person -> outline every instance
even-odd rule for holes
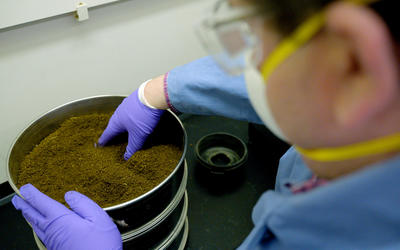
[[[199,27],[198,32],[213,55],[174,69],[143,84],[117,108],[98,144],[105,146],[114,135],[125,131],[129,132],[129,143],[124,156],[126,160],[139,149],[156,124],[164,109],[170,108],[182,112],[208,115],[212,114],[263,123],[280,138],[293,145],[281,158],[274,191],[266,191],[255,205],[252,215],[254,228],[239,248],[244,249],[400,249],[399,231],[400,219],[398,179],[400,175],[400,123],[399,30],[396,25],[396,0],[367,0],[339,1],[329,0],[269,1],[265,0],[237,1],[218,1],[211,14]],[[71,210],[46,196],[29,184],[20,188],[23,199],[15,195],[12,202],[22,213],[49,249],[121,249],[122,245],[118,230],[100,207],[83,195],[73,191],[66,193],[65,198]],[[237,75],[228,75],[226,70]]]

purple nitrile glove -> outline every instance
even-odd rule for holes
[[[100,146],[106,145],[112,138],[121,133],[128,132],[128,145],[123,159],[127,160],[137,151],[142,147],[147,137],[153,130],[157,124],[164,110],[150,108],[143,104],[139,99],[138,94],[138,90],[137,90],[123,100],[123,102],[118,107],[112,116],[105,130],[99,139],[98,142]]]
[[[65,194],[65,199],[72,210],[42,193],[31,184],[26,184],[20,188],[20,192],[25,200],[16,195],[13,197],[12,202],[16,209],[21,210],[24,217],[31,225],[38,236],[48,249],[70,250],[89,249],[103,250],[116,249],[122,249],[122,243],[121,236],[116,226],[106,212],[93,201],[84,195],[74,191],[70,191]]]

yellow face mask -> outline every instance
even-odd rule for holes
[[[306,149],[296,146],[296,149],[303,155],[308,158],[316,161],[325,162],[341,161],[346,160],[353,159],[365,156],[374,155],[391,152],[400,149],[400,133],[391,135],[371,140],[343,146],[330,148],[324,148]],[[265,84],[273,71],[284,61],[314,36],[323,26],[325,22],[325,11],[321,11],[308,19],[302,24],[287,38],[282,41],[275,50],[271,53],[262,66],[261,71]],[[347,0],[345,1],[355,4],[365,5],[376,1],[378,0]]]

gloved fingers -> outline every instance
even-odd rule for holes
[[[130,132],[128,138],[128,144],[126,148],[126,150],[124,154],[124,158],[125,160],[129,160],[130,157],[143,146],[143,145],[145,138],[143,138],[143,136],[138,135],[133,132]]]
[[[34,208],[24,200],[17,195],[15,195],[12,200],[12,203],[17,210],[21,210],[24,217],[32,226],[34,228],[38,228],[39,230],[43,230],[46,228],[47,222],[46,218],[41,214]]]
[[[110,220],[108,216],[104,210],[96,203],[92,200],[86,196],[78,192],[74,191],[69,191],[64,195],[65,200],[69,205],[74,212],[84,219],[88,220],[94,223],[98,223],[105,218],[109,219]]]
[[[98,140],[98,144],[101,146],[105,146],[110,140],[119,134],[125,132],[124,130],[125,129],[121,127],[118,120],[118,116],[116,114],[117,110],[112,116],[109,121],[107,126]]]
[[[45,231],[43,231],[38,228],[34,228],[34,231],[41,241],[44,243],[46,242],[46,234],[43,232]]]
[[[50,218],[55,216],[59,216],[61,214],[66,214],[71,212],[65,206],[41,192],[37,189],[31,184],[26,184],[20,188],[20,192],[23,197],[28,204],[34,208],[41,214],[45,217]]]

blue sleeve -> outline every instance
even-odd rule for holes
[[[312,173],[310,169],[306,165],[303,160],[300,154],[294,149],[293,145],[281,158],[279,162],[278,172],[277,173],[275,185],[275,191],[280,193],[291,194],[291,190],[286,187],[286,183],[296,184],[300,184],[308,180],[312,177]]]
[[[249,235],[239,248],[240,250],[255,249],[360,249],[400,249],[399,231],[400,225],[400,213],[399,204],[400,190],[398,183],[400,172],[400,156],[380,162],[342,177],[332,180],[327,184],[303,193],[292,195],[284,194],[269,190],[262,195],[253,210],[252,217],[255,226]],[[297,153],[293,150],[288,152],[293,158]]]
[[[250,103],[247,92],[243,75],[237,76],[231,76],[227,74],[219,68],[211,57],[204,57],[188,64],[175,68],[169,72],[167,80],[167,89],[170,102],[174,108],[181,112],[203,115],[217,115],[262,124],[261,120],[255,112]]]

